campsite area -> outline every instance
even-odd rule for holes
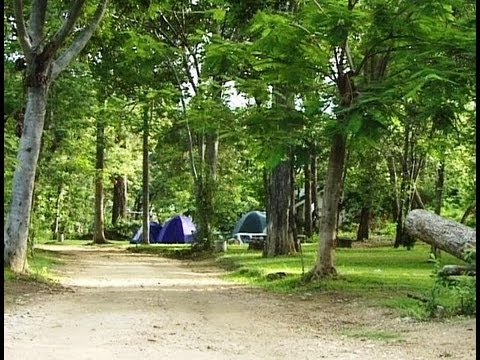
[[[213,266],[211,261],[181,261],[147,254],[129,253],[123,248],[113,247],[41,245],[43,249],[52,250],[63,262],[55,268],[61,286],[50,287],[31,282],[7,282],[4,291],[4,354],[6,359],[159,359],[276,359],[406,359],[475,359],[476,318],[420,322],[398,316],[393,310],[368,306],[358,299],[344,298],[323,292],[306,295],[280,295],[222,280],[223,270]],[[377,337],[371,334],[384,334]]]

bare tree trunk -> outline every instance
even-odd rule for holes
[[[318,184],[318,173],[317,166],[318,158],[315,152],[315,147],[314,146],[312,152],[314,152],[311,156],[311,193],[313,206],[314,210],[312,216],[312,235],[313,231],[317,231],[319,228],[320,209],[319,206],[320,206],[318,198],[318,190],[317,192]]]
[[[462,224],[464,224],[469,216],[470,216],[470,214],[474,212],[476,208],[476,199],[466,210],[463,215],[461,221]]]
[[[115,226],[119,220],[125,220],[127,217],[127,176],[116,175],[114,176],[113,193],[112,218],[112,225]]]
[[[274,168],[269,177],[268,183],[267,232],[266,247],[265,245],[264,256],[270,257],[288,254],[295,252],[294,243],[293,239],[289,230],[290,226],[290,206],[291,198],[290,194],[291,184],[290,167],[287,161],[283,161]]]
[[[400,200],[398,186],[398,179],[394,155],[386,159],[390,179],[390,183],[393,190],[392,205],[392,220],[397,221],[399,215],[400,209]]]
[[[304,218],[305,230],[304,232],[307,237],[312,237],[312,210],[311,212],[312,204],[312,187],[311,170],[310,163],[304,166],[305,185],[304,186],[305,197],[304,210]]]
[[[24,272],[28,267],[26,258],[27,252],[27,248],[28,228],[30,221],[33,190],[35,178],[36,166],[38,160],[45,116],[46,100],[46,96],[48,89],[48,84],[42,86],[32,87],[28,88],[26,113],[25,115],[23,132],[20,140],[17,158],[17,166],[15,170],[13,181],[13,187],[6,225],[4,229],[4,265],[8,267],[13,271],[19,273]]]
[[[289,237],[292,238],[295,252],[300,251],[300,245],[298,241],[298,234],[296,218],[295,195],[295,169],[293,149],[290,149],[290,159],[289,163],[290,171],[290,199],[289,222]]]
[[[17,157],[17,165],[14,174],[10,205],[4,230],[4,265],[17,273],[24,272],[28,267],[26,254],[28,234],[32,205],[33,189],[36,170],[45,118],[46,103],[49,86],[83,49],[98,26],[106,10],[108,0],[104,0],[99,3],[93,17],[80,32],[73,31],[78,19],[82,13],[83,2],[74,2],[68,11],[69,17],[57,31],[46,34],[45,27],[48,12],[46,1],[35,1],[31,3],[29,22],[25,21],[24,1],[19,0],[13,2],[17,36],[27,65],[26,70],[25,83],[27,90],[27,101],[24,122]],[[67,39],[73,32],[74,38],[59,57],[54,61],[58,51],[65,43]]]
[[[143,195],[142,197],[143,201],[142,234],[142,244],[150,244],[149,213],[149,161],[148,157],[149,151],[149,109],[148,105],[144,105],[143,124],[143,164],[142,168],[143,180]]]
[[[204,159],[201,166],[201,173],[197,178],[196,184],[197,212],[199,223],[199,241],[198,245],[201,250],[212,251],[214,247],[212,230],[216,222],[214,210],[214,192],[217,175],[218,152],[219,144],[218,134],[212,133],[203,137],[205,140],[204,144],[205,150],[200,150]]]
[[[95,188],[95,225],[93,242],[97,244],[102,244],[106,243],[106,240],[104,232],[104,197],[103,182],[104,160],[105,143],[104,136],[104,126],[103,121],[97,119],[96,159]]]
[[[441,160],[437,169],[437,177],[435,185],[435,214],[440,216],[441,212],[443,196],[443,192],[445,176],[445,161]],[[431,253],[435,259],[440,256],[440,252],[435,245],[431,245]]]
[[[338,131],[333,137],[328,166],[326,182],[323,199],[322,214],[320,218],[320,237],[317,261],[314,268],[307,277],[314,278],[321,278],[327,276],[336,274],[336,270],[334,266],[335,238],[337,215],[340,197],[341,187],[341,179],[343,174],[346,150],[346,136]]]
[[[59,185],[58,192],[56,203],[55,206],[55,217],[53,227],[53,239],[59,241],[61,241],[61,235],[63,232],[63,225],[61,222],[60,218],[62,203],[63,196],[64,192],[64,188],[63,183]]]
[[[370,216],[370,208],[366,206],[363,206],[361,210],[360,216],[359,227],[357,233],[357,241],[361,241],[365,240],[369,238]]]

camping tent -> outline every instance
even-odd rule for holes
[[[150,243],[156,243],[160,242],[159,237],[162,226],[161,224],[151,221],[149,229],[150,233],[149,240]],[[143,238],[142,233],[143,235],[143,226],[140,226],[135,232],[131,239],[130,243],[134,243],[137,244],[141,242]]]
[[[176,215],[168,220],[164,225],[159,235],[159,242],[164,243],[189,243],[193,242],[195,234],[197,230],[190,217],[182,215]]]
[[[252,211],[243,215],[237,223],[232,233],[232,237],[236,238],[238,234],[244,233],[245,234],[257,234],[266,235],[266,229],[267,225],[266,220],[266,213],[259,211]]]

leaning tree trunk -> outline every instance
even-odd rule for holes
[[[17,166],[14,173],[12,193],[6,225],[4,229],[4,266],[9,267],[13,271],[18,273],[23,272],[28,268],[26,259],[27,249],[28,228],[30,221],[34,182],[35,178],[36,166],[38,160],[45,117],[46,101],[46,96],[48,89],[48,85],[44,84],[28,88],[27,103],[22,136],[20,140],[17,158]]]
[[[264,256],[269,257],[280,255],[290,254],[295,252],[294,241],[289,230],[290,214],[290,205],[291,199],[290,194],[291,180],[289,163],[286,161],[281,161],[273,170],[270,175],[268,180],[267,203],[267,237],[264,252]]]
[[[465,260],[470,250],[476,252],[476,230],[454,221],[447,219],[428,211],[420,209],[409,211],[405,221],[405,228],[409,235],[436,247],[460,259]]]
[[[93,242],[97,244],[102,244],[106,243],[106,240],[104,232],[104,195],[103,182],[104,160],[105,143],[104,134],[104,126],[103,121],[97,119],[97,128],[96,151],[96,161],[95,184],[95,225]]]

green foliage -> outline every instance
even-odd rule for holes
[[[435,265],[432,276],[435,279],[429,296],[424,303],[425,309],[429,317],[441,317],[455,315],[461,315],[472,316],[476,315],[476,276],[460,276],[455,278],[450,276],[443,276],[438,273],[441,268],[440,262],[433,258]]]

